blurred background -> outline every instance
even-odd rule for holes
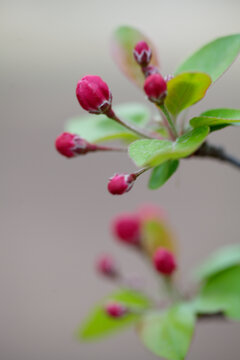
[[[135,334],[130,330],[98,343],[80,345],[72,334],[92,305],[113,289],[112,285],[98,279],[94,272],[95,257],[102,252],[114,253],[125,272],[144,274],[151,281],[147,270],[136,255],[114,242],[109,231],[109,224],[113,216],[123,211],[132,211],[142,203],[153,203],[166,209],[180,244],[180,264],[183,276],[189,280],[191,269],[219,246],[239,241],[239,213],[240,207],[239,174],[234,168],[209,160],[182,160],[179,172],[162,188],[154,192],[147,189],[148,174],[143,175],[129,194],[115,198],[106,192],[106,181],[115,171],[127,172],[135,168],[123,154],[90,155],[70,161],[58,155],[54,148],[55,137],[62,131],[66,118],[83,113],[75,97],[75,85],[84,74],[98,74],[110,85],[115,104],[127,101],[146,101],[142,93],[123,77],[109,56],[109,43],[112,31],[119,25],[126,24],[137,27],[152,38],[159,50],[162,74],[171,73],[184,58],[205,43],[216,37],[239,32],[240,1],[234,0],[190,1],[186,0],[152,0],[144,1],[84,0],[0,0],[1,30],[1,66],[0,81],[1,103],[1,185],[0,190],[1,208],[0,273],[0,359],[4,360],[123,359],[156,359],[141,346]],[[204,359],[236,360],[240,349],[239,340],[240,324],[206,322],[198,325],[188,359],[200,360]],[[239,90],[240,64],[238,59],[229,71],[209,90],[207,98],[193,108],[193,113],[216,107],[239,107]],[[240,156],[239,128],[229,128],[211,135],[212,143],[224,145],[230,153]]]

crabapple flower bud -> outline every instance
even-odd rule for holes
[[[108,186],[108,190],[111,194],[116,195],[121,195],[131,190],[132,187],[136,179],[136,175],[134,174],[115,174],[114,176],[109,179]]]
[[[86,140],[82,138],[75,134],[67,133],[69,132],[64,132],[57,137],[55,141],[55,146],[57,151],[64,156],[68,157],[69,158],[79,155],[86,154],[87,152],[96,150],[96,146],[87,142]]]
[[[110,317],[117,318],[123,317],[127,312],[127,308],[121,304],[120,303],[116,303],[112,302],[113,303],[109,303],[105,306],[105,310],[106,312]]]
[[[130,214],[127,213],[125,214],[120,215],[113,220],[112,227],[113,233],[118,240],[124,243],[126,243],[131,245],[140,246],[141,238],[141,222],[140,217],[136,214]]]
[[[171,252],[164,248],[159,248],[155,253],[153,257],[154,266],[158,272],[164,275],[169,276],[175,271],[177,266],[176,263],[174,255]]]
[[[98,76],[91,75],[87,75],[80,80],[77,84],[76,91],[76,95],[79,102],[83,109],[91,113],[98,114],[102,114],[107,112],[111,109],[112,99],[112,95],[107,84]]]
[[[137,43],[133,51],[133,54],[136,61],[140,66],[146,66],[148,65],[150,61],[152,56],[152,52],[150,48],[146,42],[145,41],[141,41]]]
[[[108,255],[104,255],[97,260],[96,267],[98,272],[103,275],[109,277],[113,278],[117,276],[118,274],[118,273],[114,259],[110,256]]]
[[[162,104],[167,92],[167,84],[163,77],[159,74],[155,73],[147,77],[144,84],[144,90],[150,101],[151,101],[155,103]]]
[[[145,77],[147,77],[153,74],[159,73],[159,71],[157,67],[152,65],[148,65],[150,66],[142,67],[143,74],[144,72]]]

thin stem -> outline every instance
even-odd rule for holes
[[[97,146],[96,150],[103,151],[112,151],[123,152],[127,152],[127,148],[121,147],[113,147],[101,146]]]
[[[125,122],[117,117],[117,116],[111,108],[106,114],[108,117],[114,120],[126,128],[144,138],[153,139],[163,139],[155,133],[150,133],[145,130],[142,130],[130,124]]]
[[[200,148],[194,153],[194,156],[204,157],[208,157],[212,158],[228,163],[233,166],[239,169],[240,169],[240,160],[229,154],[221,147],[212,145],[206,142],[204,142]]]
[[[135,172],[134,174],[136,177],[136,178],[142,174],[143,173],[150,169],[150,167],[145,167],[147,168],[143,168]]]
[[[163,113],[165,115],[169,125],[171,129],[172,134],[174,138],[174,141],[178,136],[178,134],[176,128],[166,107],[163,103],[162,105],[159,105],[159,106]]]
[[[226,319],[223,313],[221,312],[216,312],[218,313],[209,314],[205,313],[207,314],[198,314],[198,320],[200,321],[219,320],[226,320]]]

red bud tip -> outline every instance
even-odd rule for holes
[[[117,271],[117,270],[114,259],[110,256],[108,255],[104,255],[98,259],[96,265],[97,271],[101,274],[105,276],[112,277],[116,277],[118,272]]]
[[[150,48],[146,42],[145,41],[141,41],[137,43],[133,51],[133,54],[136,61],[140,66],[146,66],[148,65],[150,61],[152,56],[152,52]]]
[[[127,308],[121,304],[117,303],[110,303],[106,305],[105,310],[106,312],[110,317],[117,318],[123,317],[127,312]]]
[[[76,89],[76,95],[79,102],[83,109],[91,113],[97,114],[101,114],[105,113],[111,109],[112,99],[112,95],[109,89],[107,84],[98,76],[89,75],[82,78],[78,83]]]
[[[116,195],[121,195],[131,190],[135,180],[136,180],[136,176],[133,174],[115,174],[114,176],[109,179],[108,186],[108,190],[111,194]]]
[[[176,263],[174,255],[171,252],[164,248],[159,248],[155,253],[153,258],[153,262],[155,267],[158,272],[164,275],[170,276],[175,271],[177,266]]]
[[[84,139],[80,138],[78,135],[69,133],[68,132],[64,132],[56,138],[55,145],[57,151],[64,156],[68,157],[69,158],[74,157],[81,154],[85,154],[89,151],[92,150],[96,146],[90,144]]]
[[[124,243],[126,243],[132,245],[139,246],[141,241],[141,224],[140,217],[134,214],[122,214],[115,218],[112,224],[113,233],[118,240]]]
[[[154,102],[155,103],[162,104],[167,92],[167,84],[163,77],[161,75],[156,73],[151,75],[146,78],[144,85],[144,90],[150,101]]]

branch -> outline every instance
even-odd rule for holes
[[[208,314],[198,314],[198,320],[201,321],[215,320],[226,321],[226,319],[223,313],[221,312],[216,312],[218,313]]]
[[[240,160],[227,153],[226,152],[222,147],[212,145],[206,142],[204,142],[200,148],[194,153],[194,156],[204,157],[208,157],[212,158],[228,163],[237,168],[240,169]]]

